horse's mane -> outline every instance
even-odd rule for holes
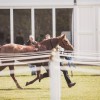
[[[58,41],[59,40],[56,36],[56,38],[53,38],[41,41],[40,43],[41,45],[45,45],[48,51],[49,50],[50,50],[54,48],[59,44]]]

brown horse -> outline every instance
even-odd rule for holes
[[[36,46],[34,45],[27,46],[15,44],[6,44],[2,46],[0,46],[0,53],[19,53],[32,52],[36,52],[42,50],[46,50],[45,46],[42,45],[42,46],[38,44]],[[10,73],[13,71],[14,71],[14,65],[9,65],[8,68],[9,66],[10,74],[10,75],[14,81],[17,87],[17,88],[22,89],[18,82],[17,81],[17,80],[14,75],[14,73]],[[0,71],[1,71],[7,67],[7,66],[0,66]]]
[[[58,43],[62,48],[65,48],[63,49],[68,50],[73,51],[73,47],[69,41],[66,37],[65,35],[61,36],[60,36],[56,38],[45,40],[39,43],[42,45],[45,45],[47,50],[50,50],[56,47]],[[37,71],[37,77],[33,80],[29,82],[26,82],[26,86],[31,84],[35,82],[35,81],[39,79],[39,83],[40,82],[42,78],[49,77],[49,71],[50,70],[46,69],[47,72],[42,75],[41,73],[40,75],[40,70]],[[70,78],[69,80],[68,72],[66,71],[62,71],[64,75],[65,79],[65,81],[66,79],[68,86],[70,82],[71,84]],[[46,63],[40,63],[35,65],[42,66],[40,65],[44,66],[48,66],[48,62],[44,62]],[[60,40],[60,41],[59,42],[59,40]]]
[[[29,46],[27,46],[15,44],[7,44],[0,47],[0,53],[21,53],[30,52],[34,52],[32,53],[39,51],[44,50],[48,49],[46,50],[51,50],[51,49],[56,47],[58,44],[66,49],[67,48],[69,50],[73,50],[73,48],[71,44],[69,42],[65,37],[65,35],[61,36],[59,36],[59,37],[43,41],[38,44],[40,45],[34,46],[35,45]],[[21,87],[17,81],[17,80],[14,75],[14,74],[15,73],[10,73],[10,75],[14,81],[17,87],[17,88],[21,89]],[[14,65],[9,65],[8,68],[9,66],[9,70],[12,72],[12,69],[14,72]],[[37,76],[35,80],[33,81],[37,81],[36,80],[41,78],[39,78],[40,76],[40,71],[38,71],[37,74]],[[7,66],[0,66],[0,71],[1,71],[7,67]],[[35,65],[37,66],[37,67],[41,65],[41,64],[46,65],[49,63],[43,63],[45,64],[41,63],[40,63]]]

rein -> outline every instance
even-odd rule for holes
[[[65,45],[63,41],[62,42],[62,43],[65,49]]]
[[[50,43],[52,48],[54,48],[52,42],[51,38],[50,40]]]

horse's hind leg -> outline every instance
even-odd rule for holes
[[[22,89],[22,88],[17,81],[14,74],[14,66],[12,65],[10,66],[9,67],[10,71],[10,75],[15,83],[17,87],[17,88]]]
[[[28,82],[27,81],[25,86],[29,85],[33,83],[39,79],[40,75],[40,70],[37,71],[37,77],[33,80]]]
[[[0,66],[0,71],[1,71],[7,67],[8,66]]]

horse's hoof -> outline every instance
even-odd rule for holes
[[[73,87],[76,83],[72,83],[68,84],[68,86],[69,88]]]
[[[24,89],[22,87],[18,86],[18,89]]]
[[[44,75],[40,74],[39,81],[40,83],[41,81],[41,80],[43,76]]]
[[[25,86],[29,85],[28,84],[28,83],[27,81]]]

